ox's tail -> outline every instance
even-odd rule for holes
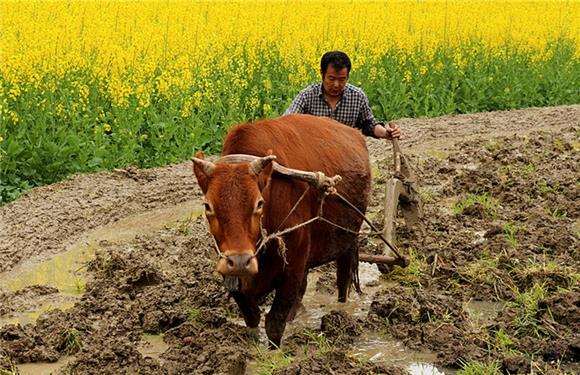
[[[358,263],[359,261],[358,256],[358,252],[359,248],[358,241],[355,241],[354,248],[351,253],[350,270],[350,277],[351,283],[354,288],[358,294],[362,293],[360,286],[360,279],[358,275]]]
[[[361,294],[362,292],[361,287],[360,289],[359,267],[359,254],[358,243],[355,247],[355,251],[353,251],[353,255],[352,256],[353,258],[351,262],[351,274],[352,284],[354,287],[357,293]]]

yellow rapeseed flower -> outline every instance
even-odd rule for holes
[[[19,85],[15,85],[8,91],[8,95],[12,100],[16,100],[21,94],[21,90]]]
[[[200,108],[202,103],[202,98],[203,96],[201,92],[198,91],[193,94],[193,106],[196,108]]]
[[[358,0],[328,3],[321,0],[309,1],[294,0],[253,3],[169,0],[165,2],[115,1],[0,1],[2,20],[0,27],[0,76],[5,84],[5,97],[13,101],[20,100],[29,87],[45,90],[47,96],[61,89],[62,82],[70,78],[70,73],[83,72],[86,76],[73,84],[73,96],[81,113],[90,109],[93,86],[101,96],[109,99],[114,109],[125,109],[134,104],[144,114],[155,99],[183,101],[187,93],[195,92],[192,101],[193,109],[216,102],[226,86],[239,91],[247,90],[257,83],[251,79],[259,76],[264,92],[273,92],[278,84],[271,75],[263,74],[264,64],[273,71],[287,75],[290,87],[300,88],[318,76],[320,53],[332,49],[341,49],[348,53],[357,67],[377,65],[387,51],[396,51],[401,67],[420,53],[428,60],[437,48],[456,49],[461,46],[472,45],[463,57],[459,52],[455,59],[456,66],[462,70],[468,60],[484,49],[494,56],[503,57],[506,45],[535,53],[534,60],[540,62],[551,58],[542,52],[548,44],[560,38],[570,40],[580,54],[580,1],[549,1],[509,2],[478,0],[448,0],[443,7],[440,1],[410,1],[378,2]],[[263,98],[254,98],[241,98],[243,103],[258,108]],[[370,80],[380,80],[389,73],[371,70]],[[427,73],[426,67],[420,67],[421,74]],[[227,102],[240,101],[228,97]]]
[[[8,113],[13,124],[16,125],[20,122],[20,119],[17,112],[15,111],[9,110]]]

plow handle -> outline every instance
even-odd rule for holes
[[[401,171],[401,151],[398,143],[398,139],[396,138],[392,138],[391,141],[393,148],[393,152],[395,167],[395,175],[399,175]],[[394,124],[389,122],[389,126],[391,129],[394,128]]]

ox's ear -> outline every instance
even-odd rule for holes
[[[270,163],[268,165],[264,167],[258,176],[258,185],[261,192],[262,192],[269,183],[270,181],[273,169],[273,165],[274,164]]]
[[[270,181],[273,169],[273,161],[276,157],[272,155],[272,151],[270,148],[267,152],[267,156],[262,158],[260,171],[258,173],[258,185],[261,192],[263,191]]]
[[[211,175],[215,169],[215,165],[208,161],[204,160],[204,153],[200,151],[196,152],[196,157],[192,158],[193,166],[193,171],[197,179],[198,183],[204,194],[207,192],[208,183],[208,179]]]

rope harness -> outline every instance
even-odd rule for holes
[[[256,245],[256,251],[252,257],[257,257],[261,251],[265,248],[266,244],[273,240],[278,241],[278,252],[285,264],[287,264],[286,255],[285,256],[286,247],[282,236],[319,220],[349,233],[357,235],[361,233],[334,223],[323,216],[323,209],[326,198],[330,195],[335,196],[346,205],[352,209],[369,225],[372,230],[371,235],[378,235],[381,240],[389,247],[398,258],[402,258],[396,246],[390,243],[382,234],[359,209],[336,190],[335,185],[340,179],[331,180],[321,172],[317,172],[317,178],[315,182],[309,184],[303,193],[293,206],[284,219],[279,225],[275,232],[268,234],[260,220],[260,229],[261,237]],[[316,216],[291,227],[282,229],[282,227],[297,208],[312,187],[315,188],[322,194]],[[220,250],[214,236],[212,235],[216,252],[219,258],[227,258]]]

